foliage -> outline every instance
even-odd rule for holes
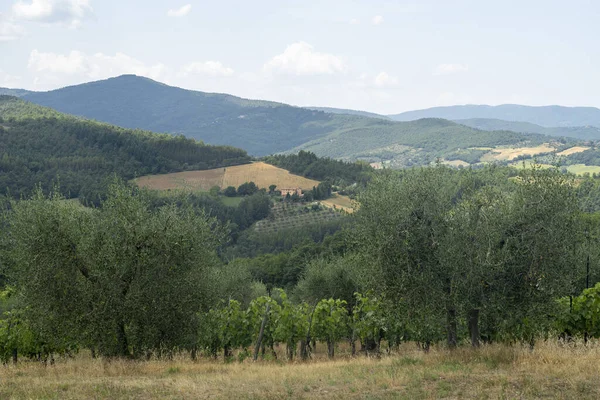
[[[28,316],[33,328],[44,336],[58,337],[74,341],[108,356],[140,356],[149,352],[159,352],[177,347],[189,348],[196,327],[194,314],[208,305],[203,282],[208,270],[218,262],[215,250],[222,235],[212,220],[189,209],[166,206],[151,210],[146,192],[135,190],[117,182],[111,185],[107,198],[99,209],[87,209],[66,200],[55,191],[46,197],[39,188],[30,200],[15,202],[8,218],[10,275],[22,293]]]
[[[46,191],[52,187],[53,182],[60,181],[62,187],[68,197],[81,197],[94,202],[104,195],[108,178],[115,175],[128,180],[140,175],[174,172],[196,169],[205,169],[247,163],[249,159],[245,151],[229,147],[214,147],[180,136],[161,135],[135,130],[128,130],[108,125],[61,115],[46,117],[47,113],[29,113],[27,103],[16,111],[26,113],[0,127],[0,187],[16,198],[23,194],[28,195],[39,182]],[[15,103],[19,106],[24,101],[3,97],[0,101],[0,117],[3,109]]]
[[[304,151],[300,151],[296,154],[285,155],[279,154],[266,157],[262,159],[268,163],[290,171],[292,173],[316,180],[327,181],[340,186],[347,186],[355,183],[359,183],[363,184],[368,181],[372,169],[368,164],[362,163],[350,163],[329,158],[319,158],[313,153]]]
[[[585,290],[578,296],[570,297],[564,297],[558,300],[560,307],[557,317],[556,325],[560,332],[563,332],[569,336],[576,336],[574,335],[596,338],[600,337],[600,282],[593,287]]]

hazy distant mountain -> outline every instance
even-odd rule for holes
[[[480,118],[527,122],[546,127],[569,127],[592,126],[600,127],[600,109],[592,107],[537,106],[528,106],[508,104],[499,106],[477,105],[469,105],[437,107],[421,110],[410,111],[388,116],[394,120],[399,121],[408,121],[423,118],[442,118],[452,120],[458,120]]]
[[[511,121],[507,121],[495,119],[475,118],[473,119],[454,120],[454,122],[475,128],[488,131],[507,130],[516,132],[537,133],[552,136],[562,137],[563,136],[586,140],[600,140],[600,127],[591,126],[569,127],[545,127],[527,122]]]
[[[357,110],[343,109],[327,107],[315,107],[309,106],[311,107],[303,107],[312,110],[322,111],[327,113],[342,114],[355,115],[373,118],[390,119],[388,116],[369,112]]]
[[[546,136],[502,131],[487,132],[440,119],[427,119],[411,122],[399,122],[363,115],[347,114],[348,110],[335,110],[343,113],[326,112],[260,100],[248,100],[225,94],[213,94],[172,87],[149,79],[130,75],[44,92],[23,92],[21,98],[67,113],[121,126],[188,136],[210,144],[229,145],[241,148],[256,156],[305,149],[314,151],[317,155],[348,159],[381,160],[394,160],[397,166],[420,165],[468,147],[507,145],[526,143],[541,143],[548,140]]]
[[[0,86],[0,95],[6,95],[10,96],[21,97],[32,92],[27,90],[21,89],[17,89],[1,88]]]
[[[245,149],[253,155],[263,155],[285,150],[327,133],[330,128],[326,127],[336,115],[272,102],[248,100],[225,94],[216,94],[187,90],[166,85],[146,78],[130,75],[124,75],[115,78],[72,86],[46,92],[25,92],[21,97],[32,102],[66,113],[106,122],[128,128],[137,128],[159,132],[181,134],[213,144],[231,145]]]

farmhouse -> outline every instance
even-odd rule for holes
[[[297,187],[295,188],[284,188],[280,189],[282,197],[286,197],[289,193],[290,196],[292,196],[296,193],[299,197],[303,197],[303,193],[301,188]]]

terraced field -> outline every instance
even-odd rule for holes
[[[259,221],[255,225],[256,232],[276,232],[288,229],[293,227],[297,227],[317,223],[322,223],[334,220],[343,216],[343,214],[330,208],[320,206],[314,211],[310,205],[304,205],[292,203],[286,203],[282,202],[277,204],[273,207],[269,218]]]

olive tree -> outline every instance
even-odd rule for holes
[[[190,209],[169,205],[152,210],[147,193],[115,181],[110,187],[107,198],[98,209],[86,208],[64,199],[56,190],[46,197],[39,188],[31,199],[14,202],[8,220],[10,236],[10,272],[23,294],[36,329],[51,337],[70,337],[106,356],[141,356],[153,352],[164,354],[178,348],[192,348],[195,344],[198,311],[207,306],[204,287],[204,276],[217,262],[216,248],[221,234],[215,221]]]

